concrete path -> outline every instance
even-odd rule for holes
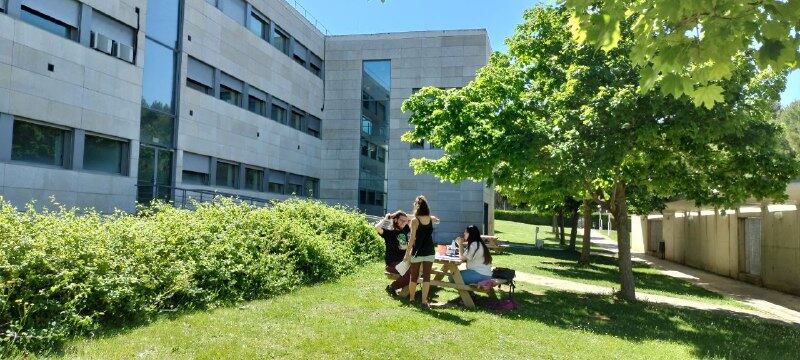
[[[633,260],[643,262],[659,270],[665,275],[684,280],[711,291],[726,295],[750,305],[768,317],[778,319],[800,325],[800,297],[795,296],[761,287],[668,261],[645,254],[633,254]],[[592,230],[592,242],[597,246],[616,253],[617,249],[616,241],[610,239],[598,231]]]

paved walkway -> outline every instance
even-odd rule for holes
[[[800,297],[795,296],[761,287],[686,266],[657,258],[646,254],[633,254],[633,260],[646,263],[655,268],[661,270],[662,274],[684,280],[711,291],[726,295],[748,304],[767,317],[793,323],[800,324]],[[593,230],[592,242],[597,246],[613,252],[617,251],[616,241],[610,239],[600,232]]]

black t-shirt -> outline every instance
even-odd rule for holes
[[[390,230],[384,229],[381,235],[385,242],[386,251],[385,254],[385,263],[387,264],[396,263],[402,261],[405,255],[405,250],[403,249],[408,242],[409,238],[410,228],[407,226],[401,230]],[[400,248],[402,244],[403,248]]]

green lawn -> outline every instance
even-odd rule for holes
[[[294,293],[236,307],[164,318],[151,325],[92,340],[77,341],[67,347],[64,357],[90,359],[222,359],[285,358],[289,359],[394,358],[480,359],[485,358],[523,359],[536,358],[651,359],[702,358],[756,358],[793,359],[800,344],[800,329],[723,312],[700,311],[646,303],[620,304],[605,296],[581,295],[521,285],[517,294],[518,310],[505,314],[479,310],[470,311],[457,306],[426,311],[389,297],[382,291],[385,284],[381,266],[376,263],[338,282],[302,289]],[[458,298],[455,292],[442,290],[435,293],[435,300],[445,302]]]
[[[435,358],[439,359],[482,358],[524,359],[535,358],[652,359],[701,358],[751,359],[794,359],[800,346],[800,327],[722,311],[703,311],[649,303],[618,303],[608,296],[576,294],[519,283],[515,298],[520,308],[508,313],[464,309],[458,303],[458,294],[451,290],[434,291],[433,301],[447,305],[427,311],[386,295],[382,288],[387,284],[381,264],[369,264],[355,274],[335,282],[306,288],[270,299],[246,303],[239,306],[185,314],[166,314],[153,324],[99,335],[93,339],[77,339],[53,357],[92,359],[222,359],[286,358],[290,359],[387,358]],[[495,266],[511,266],[521,271],[598,284],[614,285],[613,261],[595,256],[596,265],[586,268],[574,267],[575,255],[553,248],[557,243],[548,239],[548,250],[512,249],[508,254],[495,256]],[[637,266],[639,287],[648,291],[715,302],[725,302],[729,300],[679,280],[657,274],[654,270]],[[533,228],[521,224],[498,222],[498,235],[514,242],[531,242],[520,237]],[[480,295],[478,305],[485,305],[488,299]]]
[[[517,247],[509,249],[506,254],[494,255],[494,262],[496,266],[510,267],[520,271],[547,276],[562,278],[573,281],[619,289],[617,263],[611,254],[597,247],[592,248],[593,252],[606,253],[610,256],[601,256],[593,255],[589,266],[578,266],[579,254],[561,249],[549,226],[539,226],[496,220],[495,231],[500,238],[514,244],[532,244],[535,227],[539,228],[540,238],[545,239],[545,249],[537,249],[526,247]],[[751,308],[749,305],[726,296],[702,288],[680,279],[661,274],[658,270],[641,263],[634,263],[634,269],[637,291],[744,308]],[[578,247],[580,250],[582,237],[578,236]]]

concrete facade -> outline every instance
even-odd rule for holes
[[[686,202],[670,203],[662,215],[632,216],[632,246],[654,254],[659,254],[658,243],[663,241],[664,259],[736,279],[750,282],[793,294],[800,295],[800,212],[798,208],[800,197],[800,181],[789,185],[786,192],[790,195],[789,204],[773,204],[753,202],[738,208],[724,211],[706,208],[697,208]]]
[[[413,149],[399,138],[409,129],[408,116],[399,109],[415,88],[433,86],[449,88],[465,86],[487,62],[491,49],[486,30],[429,31],[366,35],[326,36],[284,0],[183,0],[176,53],[174,145],[164,150],[172,159],[170,188],[216,191],[262,199],[286,199],[292,192],[291,188],[277,192],[270,189],[270,173],[284,173],[287,188],[292,177],[306,182],[301,195],[318,197],[327,202],[359,207],[360,116],[363,60],[391,60],[391,98],[388,112],[389,132],[386,163],[388,189],[384,207],[409,210],[414,197],[421,194],[428,196],[434,213],[444,219],[437,234],[442,239],[453,237],[471,223],[493,231],[493,191],[478,183],[444,184],[429,175],[415,176],[409,166],[411,157],[441,157],[440,149]],[[106,213],[115,209],[133,211],[137,198],[137,183],[145,181],[140,169],[140,145],[153,146],[142,133],[143,92],[146,64],[148,29],[148,0],[73,0],[80,10],[70,39],[50,32],[25,20],[25,1],[9,0],[0,11],[0,195],[18,207],[32,200],[45,204],[50,197],[67,206],[94,207]],[[12,160],[12,131],[21,120],[65,130],[64,164],[52,166]],[[93,18],[108,17],[134,33],[135,57],[131,63],[91,48],[95,44],[89,29]],[[85,135],[97,135],[125,143],[121,170],[117,175],[83,169]],[[189,62],[200,62],[213,70],[214,79],[207,92],[189,86]],[[189,158],[208,158],[208,178],[203,183],[184,177]],[[222,187],[216,175],[218,162],[238,165],[238,185]],[[242,99],[238,106],[220,99],[225,78],[240,82]],[[260,189],[245,189],[245,169],[256,169],[264,183]],[[265,110],[260,114],[248,109],[249,94],[265,94]],[[289,117],[283,124],[272,119],[272,103],[288,108]],[[255,34],[251,13],[266,20],[269,35]],[[279,33],[287,37],[287,50],[282,52],[272,37]],[[293,111],[302,119],[302,125],[291,125]],[[314,130],[314,118],[322,124]]]

